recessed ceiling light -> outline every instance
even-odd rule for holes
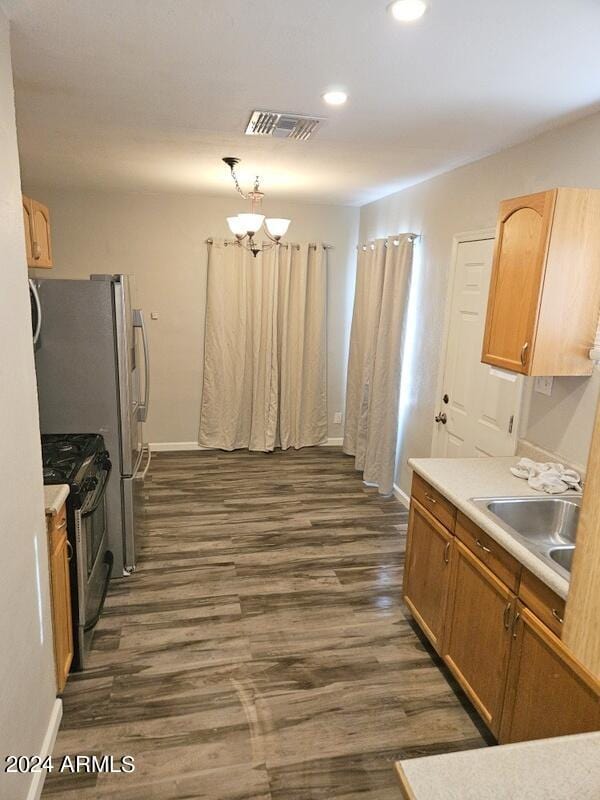
[[[323,94],[323,99],[327,104],[335,106],[343,105],[347,101],[348,97],[347,93],[341,90],[332,90]]]
[[[396,20],[404,22],[414,21],[422,17],[426,10],[427,6],[424,0],[396,0],[388,6],[390,12]]]

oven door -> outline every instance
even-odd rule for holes
[[[112,571],[112,554],[107,548],[108,533],[106,519],[106,489],[110,473],[110,463],[97,475],[98,482],[94,491],[87,495],[82,507],[76,513],[76,526],[77,530],[76,549],[78,584],[77,588],[79,615],[78,624],[79,658],[81,668],[85,667],[85,658],[91,644],[93,629],[97,623],[101,614]]]

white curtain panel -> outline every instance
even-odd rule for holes
[[[351,332],[346,401],[344,451],[354,456],[356,469],[362,471],[365,482],[377,485],[380,494],[392,493],[395,474],[398,438],[400,386],[410,279],[412,270],[413,246],[412,235],[404,234],[379,240],[365,250],[359,249],[354,307]]]
[[[280,445],[283,449],[322,444],[327,439],[326,340],[327,257],[323,246],[293,245],[272,248],[255,258],[245,249],[228,242],[213,242],[209,251],[204,366],[199,442],[202,446],[227,450],[243,448],[267,452]]]

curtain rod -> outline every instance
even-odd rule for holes
[[[421,234],[411,233],[406,234],[400,234],[394,239],[393,244],[397,247],[400,243],[400,236],[408,236],[410,241],[413,242],[421,238]],[[368,247],[375,250],[375,240],[366,244],[357,245],[356,249],[366,251]],[[386,238],[384,242],[384,246],[387,247],[388,245],[388,239]]]
[[[322,247],[326,250],[330,250],[335,249],[335,246],[330,244],[309,243],[308,247],[312,249],[316,249],[318,247]],[[287,247],[291,246],[300,249],[300,245],[293,243],[280,243],[280,247]],[[224,245],[234,245],[238,243],[234,240],[224,240]],[[214,238],[207,238],[205,241],[206,244],[210,245],[214,244]]]

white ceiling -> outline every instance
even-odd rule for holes
[[[570,119],[596,110],[600,95],[600,2],[591,0],[433,0],[423,20],[404,26],[386,14],[386,0],[39,0],[0,0],[11,21],[20,149],[24,182],[152,190],[232,192],[222,155],[242,156],[242,177],[261,173],[267,193],[296,199],[360,204],[510,145]],[[328,121],[310,142],[245,138],[242,133],[253,108],[326,115]],[[332,84],[346,87],[351,97],[345,108],[324,107],[320,94]]]

